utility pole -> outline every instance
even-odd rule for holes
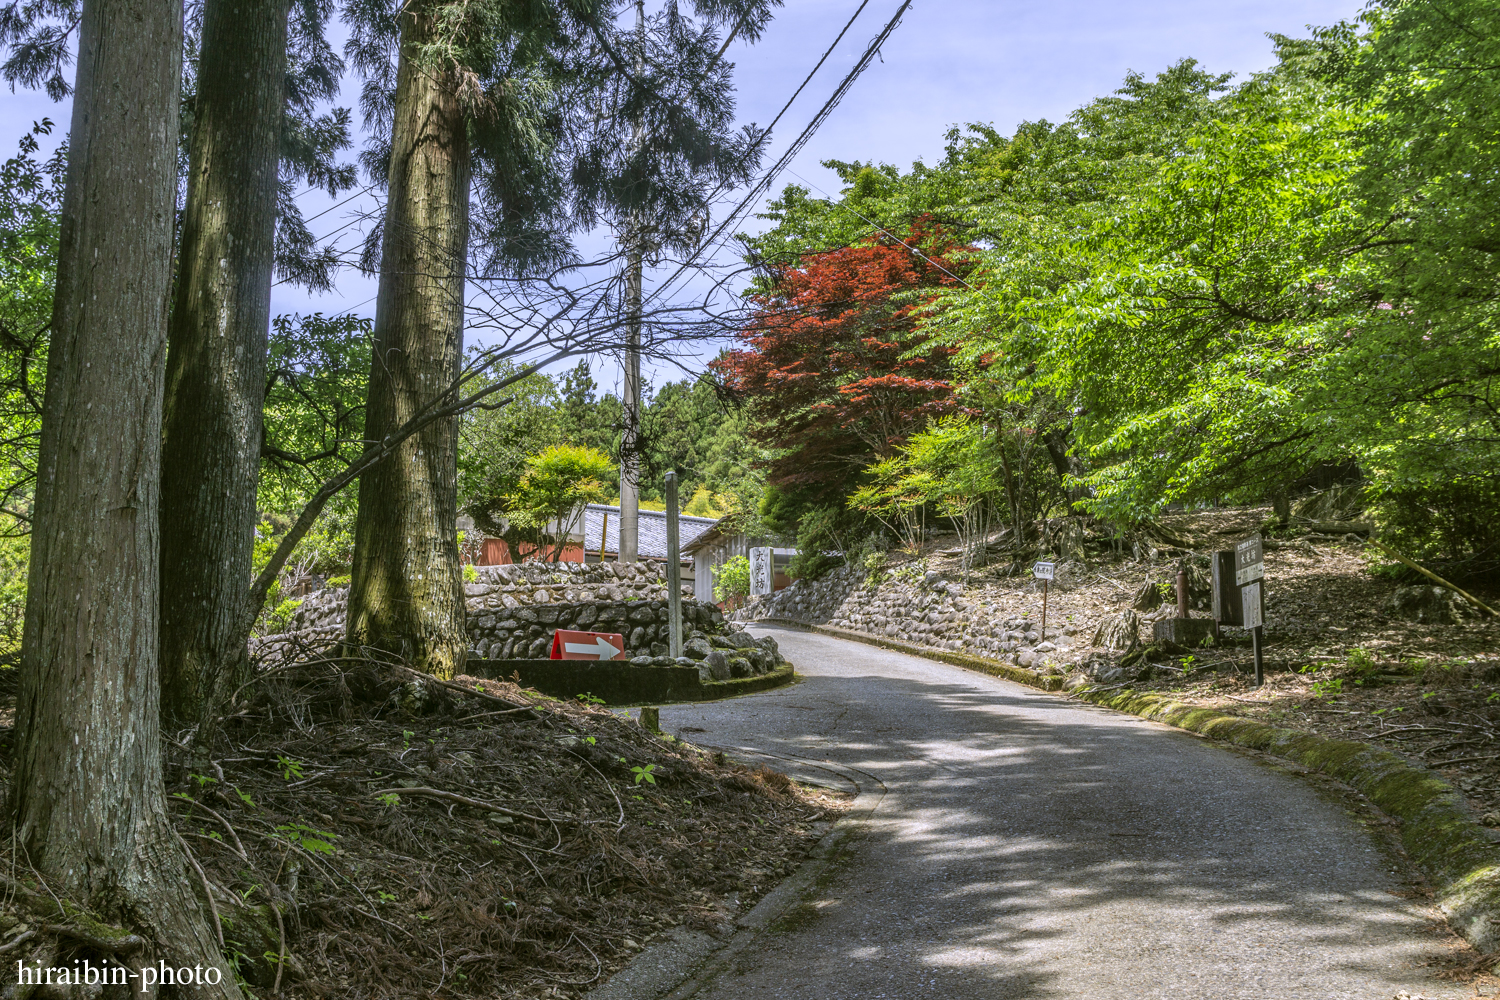
[[[678,474],[673,470],[666,473],[665,481],[667,536],[667,580],[669,623],[669,655],[674,659],[683,655],[681,566],[678,505]]]
[[[618,563],[634,563],[638,557],[640,456],[639,452],[641,384],[640,358],[642,314],[643,256],[644,227],[641,211],[637,209],[632,212],[626,229],[625,300],[627,343],[624,361],[623,398],[623,425],[620,462],[620,515]],[[643,71],[645,32],[644,0],[636,0],[637,54],[634,66],[638,74]],[[633,141],[638,150],[643,140],[643,126],[638,120],[634,128]]]

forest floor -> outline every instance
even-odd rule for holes
[[[238,716],[229,719],[212,755],[193,757],[168,740],[168,793],[173,820],[224,915],[227,947],[255,994],[297,997],[577,997],[610,975],[656,937],[680,925],[723,936],[737,917],[790,873],[848,805],[838,795],[794,784],[779,772],[744,767],[588,704],[553,700],[510,684],[462,677],[444,686],[416,680],[411,672],[325,660],[272,677]],[[0,914],[0,941],[14,941],[26,928],[14,915]],[[0,763],[9,764],[10,730],[0,730]]]

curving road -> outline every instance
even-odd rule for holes
[[[811,633],[756,627],[776,639],[807,680],[791,688],[714,704],[661,708],[661,726],[701,745],[756,748],[780,756],[832,761],[854,771],[865,791],[885,791],[863,834],[796,911],[694,995],[702,1000],[902,1000],[1171,998],[1175,1000],[1388,1000],[1403,992],[1433,1000],[1473,996],[1470,990],[1435,980],[1416,963],[1444,949],[1424,912],[1401,897],[1403,873],[1340,802],[1307,781],[1176,730],[941,664]]]

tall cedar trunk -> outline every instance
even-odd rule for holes
[[[379,441],[441,396],[460,372],[465,267],[468,231],[470,161],[465,118],[448,73],[416,64],[417,48],[435,37],[429,4],[412,4],[403,15],[401,52],[392,129],[392,146],[372,363],[366,410],[366,437]],[[349,641],[400,654],[415,667],[448,678],[462,666],[466,653],[463,585],[456,538],[457,418],[437,421],[402,444],[397,454],[361,476],[347,628]]]
[[[86,0],[83,10],[49,358],[17,718],[17,752],[9,799],[18,846],[50,890],[141,931],[173,966],[214,965],[222,971],[221,986],[185,989],[188,996],[239,997],[200,908],[185,856],[167,821],[158,722],[158,507],[163,358],[171,271],[182,15],[182,0]]]
[[[241,684],[248,667],[244,621],[251,579],[276,210],[278,152],[287,58],[287,8],[285,0],[209,0],[205,7],[187,196],[180,248],[177,298],[170,323],[162,464],[161,543],[161,666],[163,723],[185,725],[213,712],[215,688]]]

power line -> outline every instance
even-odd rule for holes
[[[867,6],[871,0],[864,0],[793,94],[767,127],[767,134],[770,133],[818,72]]]
[[[726,230],[750,207],[755,203],[775,179],[801,150],[836,107],[892,34],[914,0],[905,0],[884,28],[869,44],[863,55],[843,79],[828,100],[789,148],[749,191],[741,201],[708,238],[681,263],[676,271],[647,299],[648,303],[654,301],[667,291],[692,265],[696,259],[718,242]],[[849,29],[847,24],[839,39]]]
[[[304,220],[304,224],[312,221],[371,191],[376,185],[372,184],[365,187],[351,196]]]

